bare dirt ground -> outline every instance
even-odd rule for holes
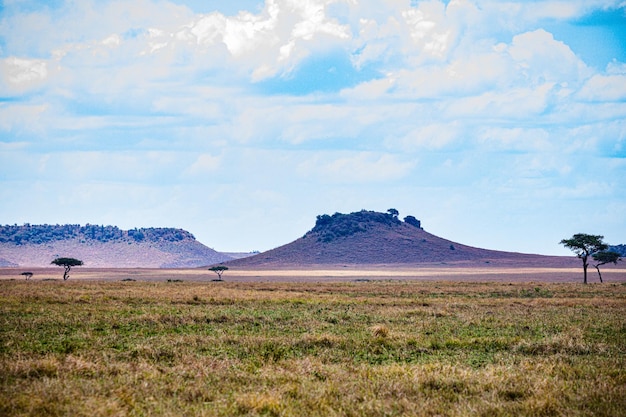
[[[573,264],[568,266],[547,267],[501,266],[457,266],[435,265],[413,266],[327,266],[315,268],[295,268],[251,269],[237,268],[230,269],[223,274],[224,281],[233,282],[260,282],[265,281],[288,282],[334,282],[386,280],[464,281],[535,282],[582,282],[582,265]],[[108,268],[74,268],[70,273],[70,281],[79,280],[98,280],[119,281],[123,280],[152,281],[182,280],[187,281],[212,281],[218,278],[216,274],[203,268],[193,269]],[[20,273],[28,271],[33,273],[32,281],[51,280],[62,280],[63,268],[0,268],[0,280],[26,280]],[[601,269],[604,282],[626,282],[626,268],[622,265],[606,265]],[[593,283],[599,282],[597,271],[591,266],[588,271],[588,282]]]

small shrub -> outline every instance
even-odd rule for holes
[[[378,338],[387,338],[389,335],[389,330],[386,326],[382,325],[377,325],[372,328],[372,335]]]

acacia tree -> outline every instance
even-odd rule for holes
[[[25,279],[28,280],[33,277],[33,272],[22,272],[21,275],[25,276]]]
[[[64,272],[63,279],[66,280],[69,278],[69,274],[71,267],[76,266],[83,266],[83,261],[73,258],[60,257],[62,258],[57,258],[52,261],[51,264],[64,267]]]
[[[616,252],[612,251],[603,251],[592,254],[594,260],[599,263],[594,265],[598,272],[601,284],[603,282],[601,274],[599,267],[606,264],[612,263],[616,264],[620,259],[620,254]]]
[[[221,281],[223,272],[229,269],[227,266],[221,265],[217,265],[219,266],[214,266],[208,269],[211,271],[215,272],[218,276],[218,280]]]
[[[588,261],[589,256],[599,252],[605,251],[609,246],[603,242],[604,235],[576,234],[572,238],[561,240],[560,244],[573,251],[583,262],[584,284],[587,284],[587,269],[589,264]]]

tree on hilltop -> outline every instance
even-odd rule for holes
[[[398,210],[394,208],[391,208],[386,211],[392,216],[392,217],[397,218],[399,214],[399,212]]]
[[[64,267],[64,272],[63,279],[66,280],[69,278],[69,274],[71,267],[78,266],[83,266],[83,261],[73,258],[60,257],[62,258],[57,258],[52,261],[51,264]]]
[[[421,229],[421,222],[413,216],[411,215],[409,215],[404,218],[404,222],[406,223],[414,226]]]
[[[583,262],[584,284],[587,284],[587,279],[588,257],[594,254],[605,251],[609,246],[603,242],[604,235],[576,234],[572,238],[561,240],[560,244],[573,251]]]
[[[603,265],[611,263],[616,264],[621,259],[619,253],[611,251],[603,251],[592,254],[592,258],[598,263],[593,266],[597,269],[599,276],[600,282],[603,282],[601,274],[599,267]]]

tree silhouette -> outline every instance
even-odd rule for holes
[[[399,214],[399,212],[398,210],[394,208],[391,208],[387,210],[388,213],[395,218],[397,218]]]
[[[222,276],[223,272],[229,269],[229,268],[223,265],[217,265],[219,266],[214,266],[208,269],[211,271],[215,272],[218,276],[218,280],[221,281],[222,281]]]
[[[66,280],[69,278],[69,274],[71,267],[76,266],[83,266],[83,261],[73,258],[60,257],[62,258],[57,258],[52,261],[51,264],[65,267],[64,272],[63,279]]]
[[[588,257],[593,254],[607,250],[609,246],[603,242],[604,235],[576,234],[571,238],[561,240],[560,244],[573,251],[583,262],[584,284],[587,284],[587,279]]]
[[[412,225],[418,228],[421,228],[421,222],[413,216],[411,215],[409,215],[404,218],[404,222],[408,224]]]
[[[600,282],[603,282],[601,274],[599,267],[606,264],[612,263],[616,264],[620,259],[620,254],[616,252],[610,251],[603,251],[592,254],[594,260],[599,263],[594,265],[598,272],[599,276]]]
[[[25,276],[25,279],[28,280],[34,275],[33,272],[22,272],[21,275]]]

